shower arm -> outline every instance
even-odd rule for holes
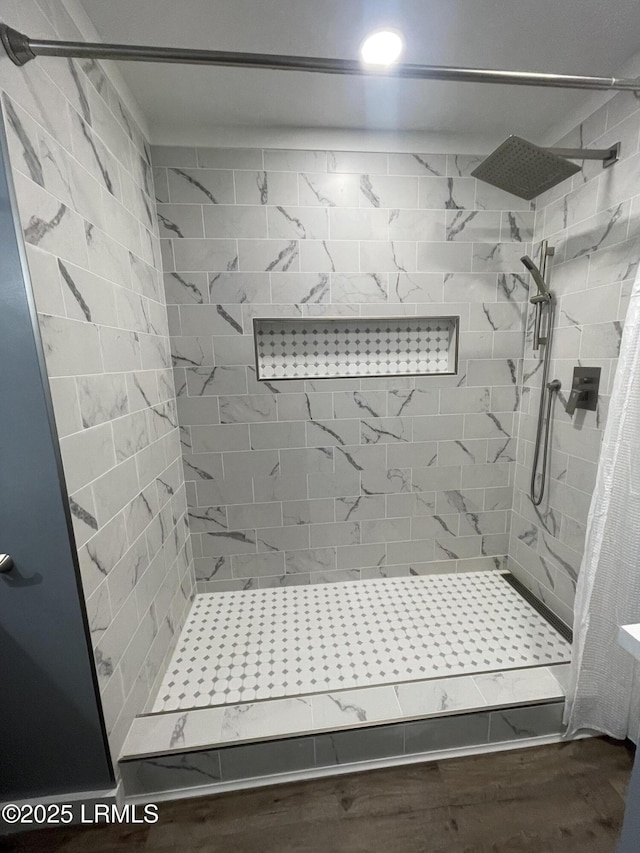
[[[620,151],[621,143],[619,142],[609,148],[603,149],[546,148],[544,150],[563,158],[567,159],[582,160],[602,160],[604,168],[612,165],[618,160]]]
[[[402,64],[386,67],[367,67],[358,60],[288,55],[246,53],[183,48],[38,39],[30,37],[4,24],[0,24],[0,38],[9,57],[16,65],[21,66],[39,56],[122,60],[220,66],[309,72],[344,75],[391,77],[484,83],[598,90],[640,91],[640,79],[574,75],[432,65]]]

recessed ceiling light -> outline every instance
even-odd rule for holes
[[[384,66],[391,65],[399,59],[403,49],[403,40],[399,33],[391,30],[381,30],[372,34],[365,39],[360,50],[362,61],[367,64]]]

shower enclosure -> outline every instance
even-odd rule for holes
[[[442,750],[559,737],[570,640],[571,609],[603,413],[581,413],[580,432],[554,401],[578,358],[598,361],[609,378],[624,307],[623,275],[638,253],[630,201],[613,174],[636,166],[633,156],[610,170],[590,161],[558,171],[567,180],[531,201],[479,178],[483,157],[470,154],[279,148],[150,145],[141,125],[69,21],[58,20],[46,40],[1,31],[14,61],[3,104],[20,213],[54,407],[98,681],[113,756],[131,795],[378,759],[417,760]],[[582,161],[586,145],[602,161],[612,153],[620,113],[612,113],[560,143]],[[633,88],[629,82],[581,77],[595,87]],[[221,55],[214,62],[255,65],[263,59]],[[41,69],[37,55],[76,57]],[[39,86],[38,100],[26,96],[21,74]],[[443,76],[444,69],[412,67],[415,76]],[[615,296],[615,312],[599,315]]]

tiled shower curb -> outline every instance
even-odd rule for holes
[[[312,777],[315,771],[384,759],[389,763],[404,763],[414,755],[425,761],[432,760],[443,752],[465,749],[471,752],[517,747],[519,742],[524,745],[537,738],[559,739],[563,733],[562,716],[565,701],[557,701],[398,723],[276,740],[264,740],[246,744],[191,751],[119,762],[127,797],[142,797],[173,791],[175,796],[214,792],[217,786],[224,790],[247,779],[259,785],[282,774],[301,773]]]

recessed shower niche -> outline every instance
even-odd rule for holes
[[[254,318],[254,327],[257,379],[264,381],[274,380],[425,375],[451,375],[457,372],[459,316],[438,317],[362,318]]]

